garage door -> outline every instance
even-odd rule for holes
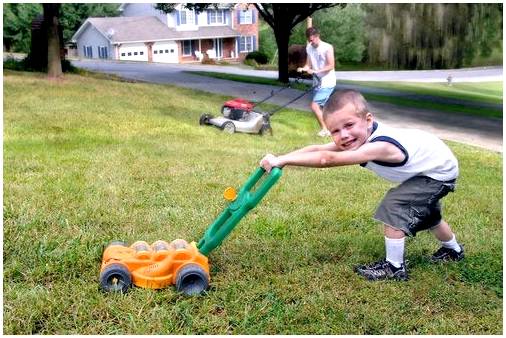
[[[146,45],[143,42],[138,44],[123,44],[119,49],[119,56],[120,60],[139,61],[148,61],[148,54]]]
[[[170,63],[179,63],[178,53],[178,49],[177,44],[174,40],[169,42],[157,42],[153,44],[152,48],[152,52],[153,62]]]

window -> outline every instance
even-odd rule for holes
[[[172,49],[171,48],[170,53],[174,53],[174,49]]]
[[[239,40],[239,52],[249,52],[254,50],[254,36],[241,36]]]
[[[159,50],[159,54],[163,54],[163,50]]]
[[[208,24],[224,24],[225,22],[225,12],[222,10],[208,10]]]
[[[195,16],[193,10],[183,10],[179,12],[179,24],[182,25],[193,25]]]
[[[128,52],[128,56],[131,56],[133,54],[130,52]]]
[[[144,54],[142,50],[139,54],[142,55]]]
[[[121,56],[126,56],[126,53],[121,53]]]
[[[98,46],[98,52],[99,58],[103,59],[107,59],[108,57],[108,51],[106,46]]]
[[[158,51],[156,50],[154,50],[154,54],[158,54]]]
[[[169,50],[167,49],[166,48],[165,53],[169,53]]]
[[[84,56],[84,57],[89,58],[93,58],[92,47],[93,46],[83,46]]]
[[[183,54],[184,56],[188,56],[192,55],[192,40],[183,40]]]
[[[134,52],[134,55],[138,55],[138,52]]]
[[[239,23],[242,24],[252,24],[253,22],[253,14],[251,10],[245,10],[247,11],[240,10],[239,19]]]

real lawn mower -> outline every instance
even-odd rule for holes
[[[252,174],[238,193],[235,189],[230,187],[225,190],[224,197],[229,203],[225,209],[206,230],[203,236],[198,242],[189,243],[179,238],[169,243],[162,240],[156,241],[150,245],[143,241],[138,241],[127,247],[125,242],[115,241],[110,243],[104,250],[100,276],[100,285],[102,290],[108,292],[126,292],[132,284],[144,288],[158,289],[175,284],[177,290],[188,295],[199,294],[208,288],[210,280],[208,256],[225,239],[244,216],[255,207],[281,176],[282,172],[281,168],[273,168],[268,175],[263,168],[259,167]]]
[[[293,84],[300,82],[301,78],[296,78],[294,82],[275,91],[271,91],[271,94],[262,100],[256,103],[247,100],[243,98],[235,98],[224,103],[221,109],[222,116],[213,117],[211,114],[202,114],[199,121],[199,125],[212,125],[217,127],[230,134],[237,132],[257,134],[263,135],[269,132],[272,136],[272,128],[270,122],[270,117],[275,113],[301,98],[314,89],[320,86],[321,80],[318,76],[314,75],[313,86],[283,105],[269,112],[257,110],[257,108],[260,104],[265,102],[287,88],[291,88]]]

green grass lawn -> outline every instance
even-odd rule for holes
[[[386,82],[372,81],[368,82],[356,81],[348,81],[340,80],[339,83],[344,84],[356,85],[364,87],[394,90],[405,95],[400,97],[393,96],[380,93],[363,93],[367,100],[385,102],[407,107],[421,108],[434,110],[451,113],[461,113],[479,116],[488,117],[502,118],[502,109],[497,109],[486,107],[477,108],[473,106],[467,105],[465,101],[476,102],[482,102],[488,104],[502,104],[502,99],[503,87],[502,82],[468,83],[454,83],[451,87],[444,83],[421,83],[399,82]],[[189,71],[189,73],[234,81],[279,86],[284,85],[277,80],[262,77],[248,76],[215,72],[197,71]],[[425,96],[432,96],[440,98],[463,100],[463,104],[451,103],[446,103],[434,102]],[[299,82],[293,88],[304,90],[310,86]]]
[[[199,127],[198,118],[204,112],[216,112],[227,97],[169,86],[122,82],[68,74],[62,83],[48,83],[42,74],[4,72],[3,334],[501,334],[503,330],[502,244],[503,206],[502,154],[449,142],[460,162],[461,173],[457,191],[444,199],[445,214],[466,249],[466,259],[456,264],[431,265],[427,258],[439,246],[427,232],[406,243],[411,279],[407,282],[367,282],[353,272],[353,265],[384,258],[383,230],[370,218],[383,195],[392,185],[358,166],[328,169],[286,168],[280,180],[259,205],[249,213],[219,248],[210,254],[211,288],[206,295],[190,298],[176,293],[173,287],[157,291],[135,288],[125,295],[100,293],[98,279],[103,246],[112,240],[144,241],[183,239],[197,241],[226,204],[221,194],[227,186],[241,187],[266,152],[281,153],[317,141],[317,122],[310,113],[285,109],[273,117],[273,137],[241,134],[228,135],[213,127]]]

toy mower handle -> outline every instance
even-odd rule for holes
[[[250,190],[255,187],[259,181],[266,173],[265,169],[258,167],[248,179],[234,200],[218,217],[207,229],[196,246],[203,255],[208,256],[210,252],[220,245],[223,241],[247,213],[256,206],[282,175],[282,169],[275,166],[260,184],[254,192]]]

